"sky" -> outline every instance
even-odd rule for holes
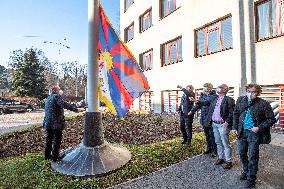
[[[87,64],[88,60],[88,0],[0,0],[0,65],[7,67],[9,58],[14,50],[30,48],[35,48],[40,49],[44,52],[46,57],[51,61],[65,62],[66,61],[77,61],[81,64]],[[119,31],[119,0],[101,0],[100,2],[116,31]],[[70,49],[69,49],[64,46],[70,46]],[[47,44],[43,42],[47,40]],[[60,43],[64,45],[56,45]]]

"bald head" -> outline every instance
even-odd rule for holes
[[[226,95],[229,90],[229,88],[226,84],[222,84],[218,86],[217,89],[217,93],[221,95]]]

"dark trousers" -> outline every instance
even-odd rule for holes
[[[242,134],[238,140],[238,149],[240,157],[240,159],[243,165],[243,172],[247,175],[247,179],[253,182],[256,178],[257,173],[258,169],[259,155],[259,134],[253,132],[249,130],[244,130],[243,134]]]
[[[60,129],[46,129],[45,132],[45,159],[55,158],[55,159],[59,157],[59,153],[61,144],[62,136],[62,130]],[[52,156],[51,154],[52,152]]]
[[[217,147],[215,141],[213,129],[212,127],[207,127],[203,126],[204,132],[206,138],[207,146],[207,150],[211,153],[216,153],[217,155]]]
[[[193,120],[193,116],[184,115],[182,112],[180,115],[180,129],[182,134],[183,140],[189,142],[187,143],[191,143],[192,137],[192,128]]]

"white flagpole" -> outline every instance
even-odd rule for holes
[[[98,20],[99,13],[98,15],[99,9],[99,0],[88,0],[88,20],[89,28],[88,37],[89,41],[88,46],[88,56],[87,87],[87,92],[88,90],[87,96],[88,108],[87,112],[98,112],[98,63],[97,59],[98,55],[97,49],[98,39],[98,32],[99,18]]]

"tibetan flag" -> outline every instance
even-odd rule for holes
[[[135,58],[118,36],[115,32],[110,23],[100,4],[99,11],[99,32],[98,53],[99,75],[99,95],[100,101],[104,102],[109,109],[120,119],[127,113],[130,107],[135,99],[140,96],[150,88],[146,78],[143,73],[138,64]]]

